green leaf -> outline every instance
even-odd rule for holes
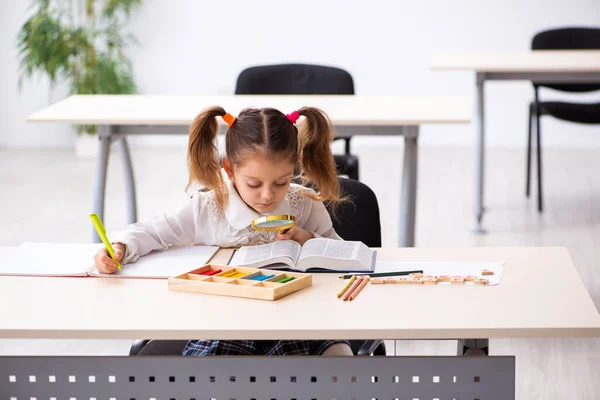
[[[62,79],[69,80],[72,93],[87,94],[128,94],[135,93],[137,89],[133,76],[131,62],[126,56],[125,47],[136,40],[132,35],[124,33],[126,20],[135,8],[142,4],[142,0],[86,0],[85,4],[88,18],[93,18],[83,26],[77,26],[72,23],[80,19],[71,14],[80,7],[73,6],[77,0],[65,0],[54,2],[47,0],[35,0],[31,6],[32,13],[19,30],[17,41],[19,64],[19,88],[25,78],[30,78],[37,74],[49,77],[51,85]],[[86,131],[90,132],[91,127],[84,127]]]
[[[138,6],[142,5],[142,0],[108,0],[105,5],[102,12],[106,18],[114,18],[117,14],[121,13],[127,18],[129,18],[133,10]]]

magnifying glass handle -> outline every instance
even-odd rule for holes
[[[286,228],[288,229],[285,229],[279,232],[282,234],[283,234],[287,233],[290,229],[291,228]]]

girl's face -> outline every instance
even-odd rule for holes
[[[270,159],[260,155],[254,157],[245,159],[241,164],[233,165],[224,157],[223,160],[223,166],[228,175],[233,181],[235,187],[245,203],[259,213],[266,214],[272,211],[283,199],[287,193],[294,171],[294,164],[287,159]]]

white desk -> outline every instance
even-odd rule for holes
[[[228,339],[366,339],[538,338],[600,336],[600,317],[565,248],[501,248],[433,249],[379,249],[382,260],[504,260],[505,264],[501,285],[493,287],[471,286],[376,285],[365,288],[353,302],[344,302],[334,296],[342,285],[336,274],[313,274],[314,286],[273,302],[169,291],[165,280],[0,277],[0,338],[135,338],[178,339],[201,338]],[[199,392],[209,398],[443,398],[475,398],[501,400],[515,399],[515,358],[511,356],[465,357],[428,356],[394,357],[87,357],[0,357],[0,379],[13,382],[7,387],[9,398],[42,398],[52,391],[68,398],[196,398]],[[226,261],[231,250],[222,250],[213,258],[214,263]],[[235,318],[222,318],[227,307],[235,310]],[[57,382],[48,383],[48,376],[54,376]]]
[[[482,223],[484,211],[484,155],[485,133],[484,110],[484,84],[486,80],[530,80],[535,83],[600,83],[600,51],[590,50],[572,51],[560,50],[558,51],[533,51],[525,53],[493,54],[461,53],[434,55],[431,60],[431,68],[435,70],[471,70],[476,72],[477,99],[476,104],[476,153],[475,202],[477,225],[477,232],[483,232]]]
[[[401,196],[399,246],[404,247],[414,246],[417,167],[417,142],[420,124],[449,124],[470,122],[472,107],[468,99],[459,97],[408,97],[386,96],[378,97],[344,96],[176,96],[127,95],[112,96],[99,95],[95,96],[73,96],[50,106],[28,117],[29,122],[84,124],[97,124],[101,146],[99,150],[93,209],[103,219],[107,163],[112,141],[119,140],[122,144],[129,218],[130,223],[137,222],[137,216],[134,179],[126,136],[133,134],[187,134],[187,128],[195,116],[206,107],[219,104],[235,116],[245,107],[274,107],[286,113],[308,105],[322,108],[330,117],[335,127],[337,136],[372,135],[401,135],[405,137],[404,161]],[[94,241],[99,242],[97,234],[93,231]],[[221,129],[225,127],[224,122],[220,121]]]
[[[566,249],[553,248],[379,249],[379,258],[383,260],[425,260],[506,261],[500,286],[454,286],[374,285],[366,287],[353,302],[343,302],[335,296],[343,284],[336,274],[313,274],[313,286],[274,302],[201,294],[169,291],[165,280],[94,278],[56,278],[0,277],[0,322],[0,338],[72,338],[169,339],[207,338],[222,339],[406,339],[555,338],[600,336],[600,316],[584,286]],[[228,259],[230,250],[220,250],[213,262],[223,262]],[[224,318],[227,309],[235,310],[234,318]]]

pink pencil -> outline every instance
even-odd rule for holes
[[[343,300],[347,302],[351,295],[354,291],[355,291],[364,279],[364,277],[360,276],[358,276],[354,285],[348,291],[344,296]]]

